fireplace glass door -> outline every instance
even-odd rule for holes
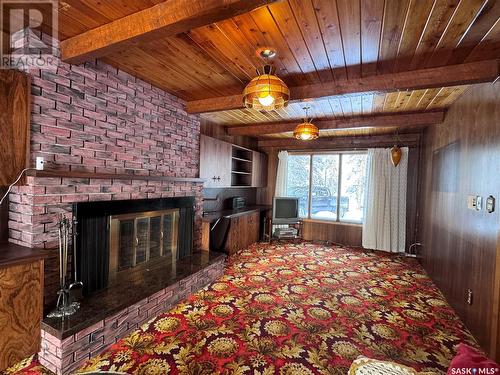
[[[177,245],[178,241],[179,209],[172,209],[172,210],[144,212],[131,214],[115,215],[110,217],[110,248],[109,271],[110,279],[114,279],[118,273],[127,270],[140,266],[147,266],[151,263],[157,261],[174,261],[178,259]]]

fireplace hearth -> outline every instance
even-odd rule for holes
[[[150,268],[164,264],[165,268],[193,252],[194,197],[180,197],[176,198],[141,199],[136,200],[74,203],[73,214],[77,223],[77,237],[76,246],[77,250],[78,278],[84,283],[84,294],[88,295],[104,288],[124,278],[124,274],[145,272]]]

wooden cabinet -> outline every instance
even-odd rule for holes
[[[30,101],[31,89],[30,80],[27,74],[17,71],[0,69],[0,106],[1,110],[0,123],[0,186],[7,186],[15,180],[21,171],[29,165],[30,139]]]
[[[200,177],[206,180],[204,184],[204,188],[245,187],[267,187],[267,155],[239,146],[228,143],[205,135],[201,135],[200,142]]]
[[[6,265],[0,265],[0,371],[38,352],[40,348],[41,336],[41,322],[43,311],[43,259],[34,259]]]
[[[226,242],[225,247],[226,252],[231,255],[241,250],[246,248],[259,240],[260,214],[257,210],[243,215],[232,218],[230,224],[229,231]]]
[[[200,142],[200,178],[207,179],[203,187],[210,188],[214,188],[227,187],[231,186],[231,161],[232,145],[214,138],[203,135],[201,135]]]
[[[259,152],[253,151],[252,175],[252,187],[267,187],[267,155]]]

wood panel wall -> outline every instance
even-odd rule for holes
[[[327,241],[348,246],[360,247],[362,244],[362,225],[345,223],[328,222],[315,220],[304,220],[303,229],[303,238],[306,240]]]
[[[0,186],[7,186],[14,181],[21,171],[29,165],[30,137],[30,105],[31,89],[30,80],[27,74],[18,71],[10,70],[0,70],[0,107],[1,111],[0,120]]]
[[[32,262],[17,264],[0,268],[0,365],[0,371],[38,352],[40,348],[41,332],[40,326],[43,312],[43,260],[37,260]]]
[[[498,318],[498,282],[494,280],[500,220],[498,204],[500,197],[500,82],[495,84],[484,84],[472,88],[449,108],[444,124],[426,129],[423,141],[420,198],[419,240],[424,244],[420,250],[422,264],[436,284],[484,348],[500,359],[496,345],[498,330],[494,320]],[[467,194],[481,195],[485,200],[490,194],[497,198],[496,213],[488,214],[484,208],[480,212],[467,209]],[[470,306],[466,301],[468,288],[473,291],[473,302]]]
[[[201,134],[224,141],[230,143],[234,144],[251,149],[257,150],[257,139],[246,136],[231,136],[227,134],[224,126],[214,123],[202,118],[201,121],[200,130]]]

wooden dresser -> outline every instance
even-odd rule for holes
[[[43,289],[44,259],[46,252],[42,250],[31,249],[11,244],[0,244],[0,367],[1,371],[39,351],[41,339],[41,330],[40,326],[43,313]]]

